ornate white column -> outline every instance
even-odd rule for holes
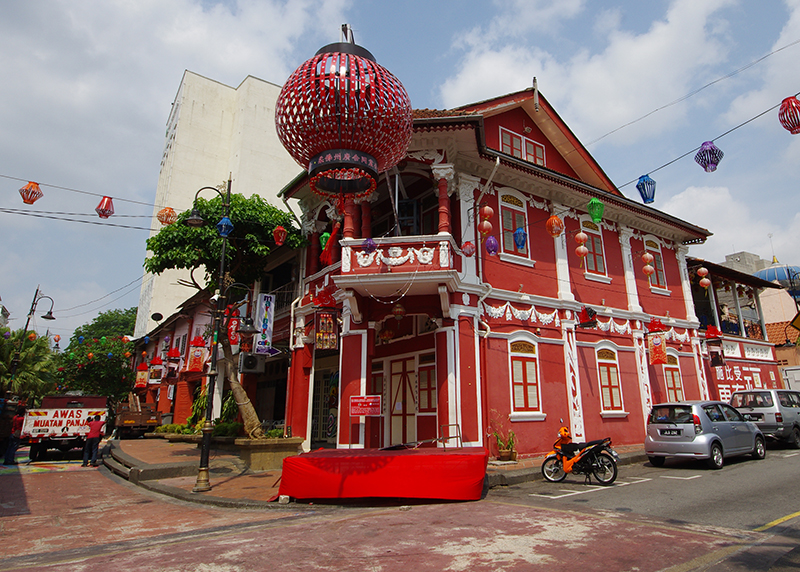
[[[688,247],[684,245],[677,245],[675,250],[681,278],[681,284],[684,301],[686,308],[686,312],[687,320],[697,322],[698,320],[695,311],[691,288],[691,284],[688,272],[686,257],[688,251]]]
[[[620,225],[619,230],[619,239],[622,251],[622,256],[628,305],[628,310],[634,312],[641,312],[642,310],[639,300],[634,270],[632,252],[630,241],[633,236],[633,229]]]
[[[567,319],[562,320],[562,336],[564,343],[564,354],[567,394],[569,407],[570,429],[574,442],[582,442],[586,440],[583,416],[580,375],[577,351],[575,327],[575,322],[572,318],[572,312],[567,309]]]
[[[700,345],[700,341],[695,330],[692,335],[692,339],[691,343],[694,362],[700,393],[700,397],[705,400],[710,399],[707,380],[706,381],[705,370]]]
[[[567,252],[566,232],[562,232],[559,236],[554,237],[554,245],[556,257],[556,269],[558,288],[558,298],[561,300],[574,301],[575,297],[571,290]],[[567,210],[564,206],[553,202],[551,212],[559,212]]]
[[[636,329],[633,333],[633,339],[635,347],[635,355],[640,394],[640,398],[643,415],[643,428],[646,434],[648,416],[653,404],[652,399],[652,393],[648,370],[647,357],[643,332],[641,328],[641,323],[636,321]]]
[[[461,228],[463,233],[462,238],[463,241],[474,241],[476,230],[475,212],[474,208],[475,204],[475,193],[480,187],[480,178],[462,173],[458,173],[458,185],[457,189],[460,209]],[[462,266],[465,277],[473,277],[477,276],[477,256],[462,258]]]

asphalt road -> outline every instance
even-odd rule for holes
[[[558,484],[537,482],[490,491],[482,501],[467,503],[418,504],[351,507],[282,505],[263,510],[236,510],[186,503],[157,495],[120,480],[103,469],[75,469],[76,461],[52,461],[53,468],[63,463],[70,469],[40,471],[22,467],[0,469],[0,538],[3,544],[0,570],[240,572],[262,570],[384,571],[389,572],[530,570],[598,572],[618,571],[723,572],[798,570],[797,561],[780,561],[798,545],[798,517],[775,522],[800,510],[797,491],[800,456],[789,450],[771,450],[765,461],[730,462],[722,471],[710,472],[696,465],[670,464],[660,470],[644,465],[621,467],[618,485],[602,488],[584,485],[581,478]]]

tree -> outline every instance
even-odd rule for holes
[[[88,339],[129,335],[133,333],[135,325],[137,311],[138,307],[133,307],[126,309],[115,309],[100,313],[91,323],[85,324],[75,329],[70,339],[70,346],[75,345],[80,337]]]
[[[13,332],[4,328],[0,337],[0,395],[7,391],[18,396],[29,404],[38,404],[42,397],[51,393],[55,390],[57,381],[55,356],[50,347],[48,338],[36,336],[35,332],[25,332],[21,329]],[[13,380],[11,377],[12,363],[18,350],[19,358]]]
[[[285,243],[290,249],[305,245],[305,240],[294,224],[291,215],[269,204],[256,194],[248,198],[233,194],[228,214],[235,228],[227,239],[225,284],[238,282],[249,285],[260,279],[275,244],[272,231],[278,226],[283,226],[288,232]],[[145,270],[156,275],[170,268],[191,270],[191,281],[187,284],[203,290],[194,275],[195,269],[204,268],[208,293],[217,288],[217,276],[223,241],[214,225],[223,217],[224,209],[221,196],[208,201],[198,198],[196,208],[207,224],[199,228],[188,227],[183,223],[189,215],[189,211],[180,214],[176,223],[163,228],[159,233],[147,240],[147,248],[153,254],[145,260]],[[219,376],[216,383],[228,381],[245,424],[245,432],[252,438],[263,437],[263,431],[253,405],[239,382],[236,364],[227,336],[221,335],[224,358],[218,364]],[[220,330],[226,333],[230,317],[226,317]]]
[[[81,391],[85,394],[106,396],[109,400],[109,405],[113,411],[117,403],[123,400],[130,390],[134,377],[130,359],[134,344],[127,337],[117,336],[102,336],[98,338],[83,338],[70,343],[62,355],[58,369],[60,391]]]

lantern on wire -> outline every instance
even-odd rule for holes
[[[705,267],[701,267],[696,270],[697,275],[701,277],[701,279],[699,282],[700,286],[706,289],[712,284],[711,280],[707,277],[710,272]]]
[[[654,275],[655,269],[652,265],[655,259],[652,253],[645,251],[641,258],[644,263],[643,269],[643,273],[648,277]]]
[[[497,238],[491,235],[486,238],[485,244],[486,252],[491,256],[497,255],[499,248],[499,244]]]
[[[273,233],[273,237],[275,242],[277,246],[282,246],[287,238],[288,232],[282,225],[279,225],[274,228]]]
[[[480,217],[484,221],[492,218],[494,213],[493,208],[487,204],[481,206],[479,211]]]
[[[216,224],[216,228],[220,237],[227,238],[234,229],[234,226],[230,218],[226,216],[222,216],[224,217]]]
[[[654,202],[654,198],[656,187],[656,182],[648,175],[644,175],[639,178],[636,187],[640,194],[644,203],[649,204]]]
[[[564,223],[558,216],[554,214],[548,218],[545,225],[547,231],[551,236],[555,238],[561,235],[564,229]]]
[[[492,232],[493,228],[492,223],[488,220],[482,220],[478,225],[478,230],[482,237],[484,238]]]
[[[165,207],[157,212],[157,218],[162,225],[167,226],[172,224],[176,222],[177,218],[177,214],[172,207]]]
[[[397,321],[401,321],[406,314],[406,310],[402,304],[398,302],[393,306],[391,313]]]
[[[800,134],[800,103],[796,96],[791,96],[784,99],[781,104],[778,115],[781,125],[792,134]]]
[[[513,234],[514,242],[517,248],[521,250],[525,247],[527,240],[527,234],[522,227],[518,227]]]
[[[110,216],[114,214],[114,210],[112,198],[107,196],[104,196],[98,205],[95,210],[100,218],[105,219],[109,218]]]
[[[714,172],[725,154],[719,148],[714,145],[713,141],[706,141],[701,146],[699,151],[695,156],[695,161],[707,172]]]
[[[468,242],[464,242],[461,248],[463,254],[468,257],[472,257],[475,253],[476,249],[475,244],[470,241],[466,241]]]
[[[592,197],[589,202],[587,206],[587,210],[594,223],[599,223],[602,221],[604,210],[604,204],[600,200],[595,197]]]
[[[377,250],[377,245],[375,241],[371,238],[366,238],[362,244],[362,249],[365,254],[371,254]]]
[[[368,50],[355,44],[351,29],[346,24],[342,29],[349,41],[325,45],[311,58],[299,66],[284,83],[275,105],[275,120],[278,137],[288,152],[310,174],[309,185],[314,193],[327,198],[336,199],[346,195],[356,198],[369,195],[376,187],[378,173],[388,171],[405,157],[412,132],[412,107],[407,93],[401,82],[377,62]]]
[[[31,341],[33,341],[37,338],[37,334],[34,332],[30,332],[28,335],[28,339]]]
[[[27,204],[34,204],[37,200],[43,196],[43,192],[41,190],[39,186],[36,182],[29,181],[26,185],[19,189],[20,194],[24,203]]]
[[[580,231],[575,235],[575,239],[576,243],[580,245],[584,245],[588,240],[588,235],[582,231]]]

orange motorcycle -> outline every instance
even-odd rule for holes
[[[590,483],[592,474],[601,485],[611,485],[615,480],[618,474],[617,463],[619,456],[612,447],[610,438],[592,441],[585,443],[573,443],[568,427],[562,427],[554,444],[554,449],[546,456],[541,469],[544,479],[550,482],[562,482],[569,473],[586,475],[585,483]]]

